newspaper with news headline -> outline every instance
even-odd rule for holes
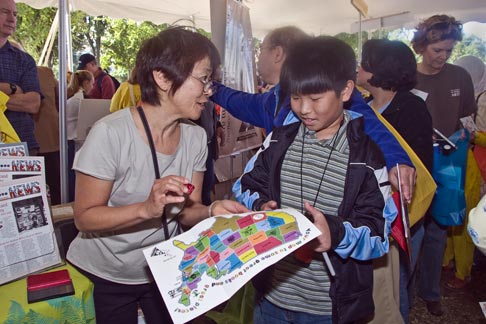
[[[56,239],[48,201],[45,180],[45,170],[43,157],[32,157],[21,156],[17,157],[0,157],[0,285],[62,263]]]

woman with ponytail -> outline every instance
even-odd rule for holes
[[[69,201],[74,201],[75,174],[72,168],[74,157],[76,151],[75,144],[76,132],[79,108],[82,99],[88,98],[87,94],[92,88],[94,84],[94,78],[92,72],[85,70],[79,70],[72,74],[70,80],[67,91],[68,99],[66,105],[66,130],[68,142],[68,153],[69,175]]]

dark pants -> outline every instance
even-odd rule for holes
[[[144,315],[145,322],[148,324],[169,324],[173,323],[162,298],[155,283],[132,285],[118,284],[98,277],[84,271],[79,270],[94,283],[94,299],[96,319],[97,324],[138,324],[138,306],[140,305]]]
[[[39,156],[43,156],[45,161],[46,182],[49,187],[51,201],[51,205],[57,205],[61,203],[60,177],[60,155],[59,157],[60,151],[44,153],[39,153]]]
[[[447,237],[447,227],[440,224],[434,219],[429,210],[425,216],[424,225],[425,231],[423,241],[421,256],[419,260],[418,295],[423,299],[427,301],[441,301],[441,291],[440,284],[442,269],[442,262],[446,245]]]

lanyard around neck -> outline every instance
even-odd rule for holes
[[[153,163],[154,167],[155,179],[160,179],[160,174],[156,152],[152,134],[145,115],[143,110],[141,106],[137,106],[137,110],[139,114],[146,133],[147,138],[151,151]],[[169,234],[167,220],[164,210],[162,214],[162,222],[164,230],[165,240],[169,239]]]

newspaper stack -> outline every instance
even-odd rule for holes
[[[48,201],[45,179],[44,157],[27,157],[28,150],[24,142],[15,144],[0,144],[0,285],[48,268],[58,265],[62,263],[56,239]]]

